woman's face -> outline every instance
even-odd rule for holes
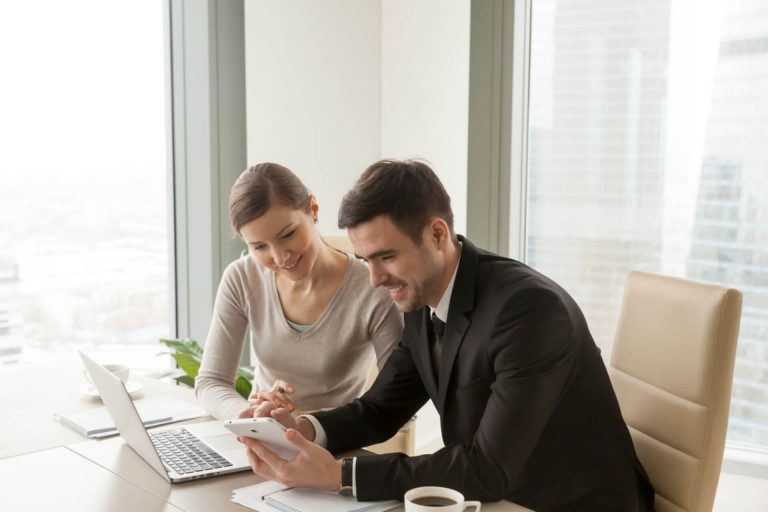
[[[288,279],[297,281],[308,277],[317,257],[320,247],[320,240],[311,214],[286,206],[274,205],[265,214],[240,227],[240,234],[249,247],[250,253],[259,264]]]

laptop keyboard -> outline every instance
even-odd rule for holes
[[[177,473],[182,475],[196,473],[207,470],[232,466],[232,464],[219,454],[203,443],[199,439],[184,428],[154,432],[150,432],[150,437],[158,453],[163,461]]]

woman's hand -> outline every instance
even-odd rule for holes
[[[283,408],[291,412],[295,410],[295,406],[292,402],[286,395],[291,395],[295,391],[292,385],[282,380],[276,380],[270,390],[259,390],[256,394],[252,393],[249,399],[250,408],[242,413],[242,414],[259,406],[265,402],[272,402],[276,407]],[[251,416],[240,416],[243,417],[249,417],[254,416],[253,410]]]

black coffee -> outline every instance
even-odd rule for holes
[[[458,502],[450,498],[439,496],[424,496],[419,498],[411,499],[411,503],[422,506],[435,507],[454,505]]]

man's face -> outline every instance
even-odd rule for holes
[[[387,216],[378,216],[372,220],[349,229],[348,234],[353,245],[356,256],[368,262],[370,273],[370,282],[372,287],[381,286],[387,288],[397,308],[403,312],[413,311],[428,304],[435,307],[442,293],[441,280],[443,260],[435,244],[430,242],[427,227],[422,233],[422,244],[417,246],[411,238],[399,230]]]

